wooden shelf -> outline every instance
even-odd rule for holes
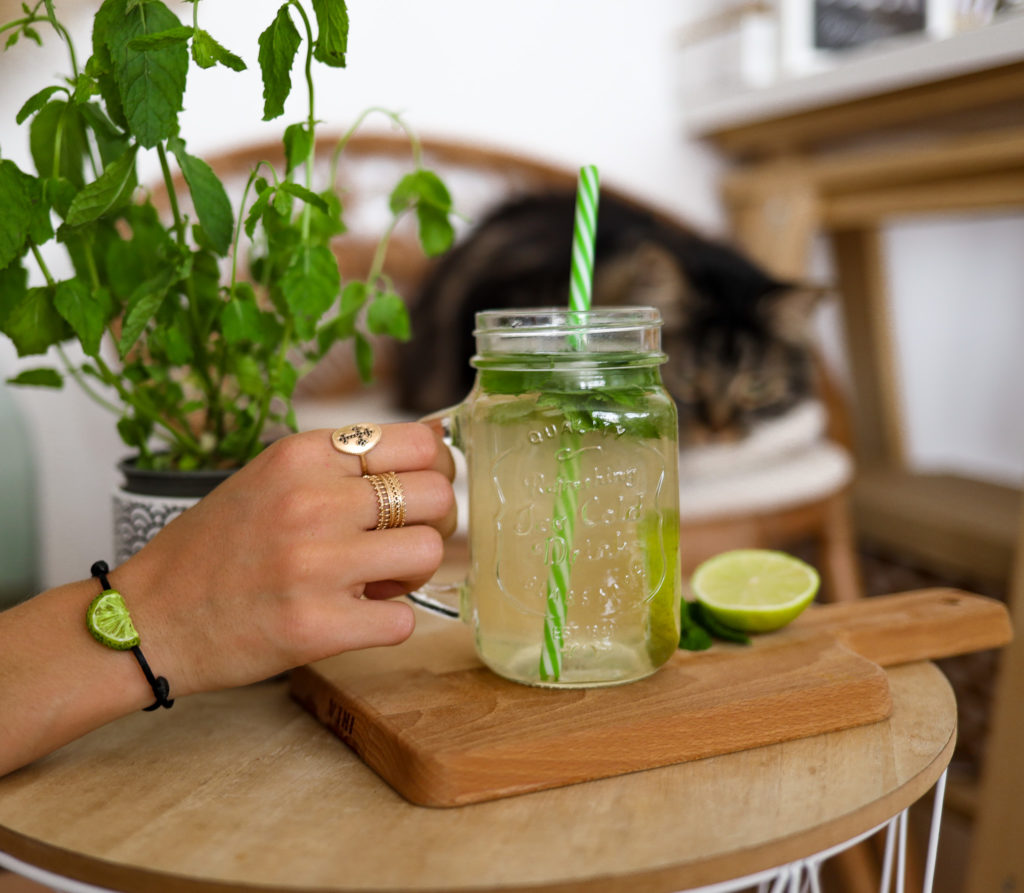
[[[853,486],[852,505],[858,533],[865,538],[918,559],[937,571],[984,581],[1006,582],[1011,575],[1021,513],[1021,492],[1013,488],[948,474],[914,474],[896,469],[876,468],[859,473]]]
[[[893,41],[884,47],[846,53],[835,67],[811,74],[788,77],[769,87],[709,96],[702,102],[688,101],[685,114],[686,127],[694,136],[709,136],[762,121],[800,113],[959,77],[1024,60],[1024,15],[1005,14],[1001,18],[987,26],[942,39],[916,37]]]

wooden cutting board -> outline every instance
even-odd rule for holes
[[[474,653],[469,628],[417,610],[417,630],[407,642],[395,648],[351,652],[293,671],[290,694],[410,802],[429,806],[455,806],[672,764],[852,727],[885,719],[892,709],[885,666],[944,657],[1001,646],[1011,639],[1009,617],[1003,603],[955,590],[933,589],[813,607],[783,630],[756,638],[751,646],[717,644],[705,653],[679,652],[651,678],[618,687],[560,691],[529,687],[503,680],[484,668]]]

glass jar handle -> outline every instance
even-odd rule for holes
[[[409,592],[407,597],[416,605],[436,614],[453,619],[465,619],[460,610],[461,597],[466,585],[466,580],[443,583],[428,582],[416,590]],[[436,432],[447,446],[462,450],[456,431],[456,413],[461,404],[439,410],[418,420]]]

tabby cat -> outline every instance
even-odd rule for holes
[[[808,330],[817,294],[776,280],[727,245],[704,238],[687,228],[605,193],[601,197],[596,238],[593,301],[594,305],[647,305],[659,308],[664,322],[663,347],[669,358],[662,370],[664,382],[679,407],[681,443],[741,437],[758,420],[782,414],[811,393],[813,375]],[[544,194],[515,199],[489,215],[432,270],[412,307],[413,339],[398,353],[399,399],[403,409],[423,414],[460,401],[472,386],[473,318],[477,310],[566,305],[575,201],[573,194]]]

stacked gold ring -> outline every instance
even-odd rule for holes
[[[362,476],[373,486],[378,504],[378,517],[375,530],[400,528],[406,525],[406,502],[401,484],[396,473],[391,471],[380,474],[370,474]]]

